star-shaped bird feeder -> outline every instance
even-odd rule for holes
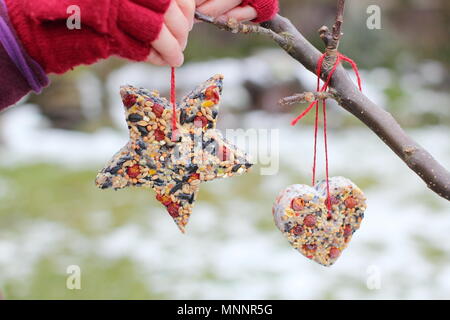
[[[131,186],[150,187],[155,190],[157,200],[163,204],[182,232],[183,232],[191,214],[201,182],[238,175],[247,172],[252,165],[247,155],[225,140],[219,130],[215,129],[218,112],[218,107],[223,85],[223,75],[216,75],[199,86],[176,105],[176,131],[172,132],[172,107],[168,100],[159,96],[158,92],[127,86],[121,88],[121,94],[125,109],[130,136],[128,143],[121,149],[98,175],[96,181],[97,186],[103,189],[110,188],[119,189]]]

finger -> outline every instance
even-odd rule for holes
[[[168,4],[171,0],[161,0],[157,1],[153,0],[130,0],[130,1],[140,5],[141,6],[151,10],[158,13],[163,13],[166,11]]]
[[[167,64],[167,62],[163,60],[160,54],[154,49],[150,52],[150,54],[148,58],[148,62],[149,62],[155,65],[160,66],[166,66]]]
[[[184,61],[184,56],[182,52],[181,46],[179,44],[178,40],[174,37],[165,24],[163,24],[159,36],[156,40],[152,42],[152,46],[160,55],[163,60],[167,62],[170,66],[174,67],[178,67],[182,65]]]
[[[190,24],[179,7],[176,1],[173,1],[165,15],[164,20],[167,27],[172,34],[178,41],[183,51],[186,46],[187,42],[189,27],[190,29]]]
[[[257,18],[257,13],[255,9],[253,7],[249,6],[244,6],[246,7],[238,7],[231,10],[227,12],[219,18],[224,18],[226,19],[233,18],[240,22],[249,21],[250,21]]]
[[[194,0],[177,0],[178,5],[188,22],[190,27],[189,30],[192,30],[194,22],[194,18],[196,5]]]
[[[196,4],[197,7],[210,0],[195,0]]]
[[[196,9],[200,12],[204,14],[209,16],[216,17],[220,16],[241,4],[243,0],[229,0],[225,1],[221,0],[210,0],[199,7]]]

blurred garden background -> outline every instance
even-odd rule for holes
[[[0,114],[0,292],[5,299],[157,299],[164,298],[201,299],[334,299],[450,298],[450,203],[437,196],[369,130],[350,114],[331,103],[329,109],[330,174],[347,176],[364,190],[368,199],[366,217],[348,248],[334,266],[326,268],[311,262],[292,249],[272,222],[271,207],[278,192],[290,184],[309,183],[312,154],[312,114],[293,129],[288,122],[306,106],[281,107],[276,104],[281,97],[315,88],[315,77],[265,37],[229,34],[209,25],[197,24],[191,35],[184,66],[178,70],[179,96],[216,73],[225,74],[224,93],[218,125],[221,129],[232,128],[280,129],[280,169],[277,175],[260,176],[258,164],[252,173],[240,177],[203,184],[186,234],[182,235],[149,189],[102,191],[93,186],[96,173],[128,139],[119,93],[119,85],[130,84],[168,93],[170,69],[112,59],[88,68],[83,66],[63,76],[52,78],[52,84],[41,96],[31,95],[18,105]],[[341,51],[358,62],[362,75],[364,92],[378,104],[393,114],[410,135],[429,150],[445,167],[450,168],[450,2],[446,0],[349,0],[347,4]],[[307,39],[323,50],[317,31],[323,24],[332,25],[335,13],[335,0],[281,0],[281,13],[291,19]],[[68,290],[66,286],[68,265],[79,265],[82,271],[82,290]],[[366,26],[368,5],[380,5],[382,30],[369,30]]]

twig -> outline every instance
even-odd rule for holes
[[[342,36],[341,28],[342,28],[344,13],[345,4],[345,0],[338,0],[337,7],[337,12],[335,22],[332,28],[332,33],[327,26],[322,26],[319,30],[319,35],[325,44],[327,56],[332,56],[336,55],[340,40]]]
[[[334,98],[333,94],[332,94],[328,92],[303,92],[305,93],[300,93],[287,97],[283,98],[279,100],[279,104],[284,106],[296,104],[301,103],[310,103],[317,100],[325,100],[330,98]]]
[[[332,33],[327,26],[322,26],[319,30],[319,36],[323,41],[325,45],[325,52],[326,54],[322,69],[323,74],[327,74],[334,65],[336,61],[337,57],[339,44],[342,36],[341,30],[344,19],[345,0],[337,0],[337,11],[336,15],[335,22],[332,28]]]
[[[215,19],[209,16],[203,14],[197,11],[195,13],[195,18],[200,21],[206,22],[214,25],[223,30],[228,31],[233,33],[252,34],[259,34],[266,35],[277,41],[282,41],[283,37],[273,31],[254,24],[246,24],[240,23],[235,19],[232,18],[227,20],[223,19]]]
[[[368,127],[408,165],[427,185],[433,192],[450,201],[450,173],[425,149],[407,135],[391,114],[378,106],[361,93],[351,80],[343,67],[339,66],[336,70],[329,86],[335,90],[335,98],[342,107],[362,121]],[[277,15],[273,19],[258,26],[255,33],[268,35],[290,55],[310,71],[315,73],[316,66],[321,54],[311,43],[306,40],[289,19]],[[223,29],[230,31],[228,24],[208,18],[197,16],[197,19],[213,24]],[[238,33],[250,33],[241,31],[255,30],[239,23],[232,30]],[[339,34],[343,19],[337,14],[339,22],[335,24]],[[344,11],[343,1],[338,1],[338,9]],[[326,72],[321,75],[322,80],[326,80]],[[326,34],[326,30],[321,30]],[[327,48],[330,44],[328,41]]]
[[[338,0],[337,7],[337,13],[335,23],[332,30],[333,44],[335,44],[334,49],[337,49],[342,35],[341,29],[344,19],[345,0]]]

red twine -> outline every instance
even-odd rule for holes
[[[175,71],[175,67],[171,67],[171,82],[170,97],[170,101],[172,105],[172,141],[176,141],[177,139],[177,135],[176,131],[177,129],[176,108],[176,84]]]
[[[328,89],[331,79],[339,64],[342,61],[348,62],[351,66],[356,75],[359,90],[362,91],[361,79],[358,68],[355,62],[351,59],[338,52],[335,63],[329,73],[324,85],[320,88],[320,76],[322,72],[322,68],[326,53],[325,53],[319,58],[316,69],[317,81],[317,92],[324,92]],[[316,108],[315,114],[314,133],[314,150],[312,174],[312,185],[314,185],[316,180],[316,168],[317,146],[318,123],[319,119],[319,100],[315,100],[297,117],[291,122],[292,127],[296,125],[298,121],[311,111],[312,108]],[[327,207],[329,211],[331,210],[331,204],[329,182],[329,162],[328,153],[327,130],[326,99],[322,100],[323,109],[324,135],[325,157],[326,183],[327,183]],[[331,216],[331,211],[328,215]]]

